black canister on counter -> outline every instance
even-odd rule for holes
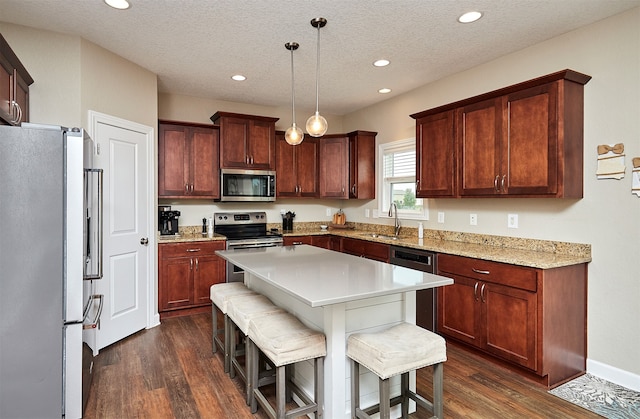
[[[292,231],[293,229],[293,218],[295,218],[295,212],[294,212],[289,211],[283,214],[282,213],[283,221],[283,228],[282,226],[283,231]]]

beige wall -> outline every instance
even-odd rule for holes
[[[415,121],[407,115],[567,68],[591,75],[593,79],[585,86],[584,146],[584,200],[513,199],[442,199],[429,201],[430,219],[425,226],[430,228],[586,243],[592,244],[593,262],[589,265],[588,352],[589,359],[640,375],[640,261],[638,245],[640,241],[640,198],[631,194],[631,158],[640,156],[640,8],[550,40],[428,85],[409,93],[346,116],[344,122],[345,130],[362,129],[377,131],[381,143],[415,136]],[[597,144],[625,143],[627,173],[623,180],[596,180]],[[364,219],[362,208],[375,208],[375,202],[349,204],[347,215],[352,219]],[[508,213],[519,213],[519,228],[509,230],[506,226]],[[478,214],[478,226],[469,226],[469,213]],[[438,210],[445,212],[445,224],[436,223]]]

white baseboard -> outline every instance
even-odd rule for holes
[[[635,391],[640,391],[640,375],[635,374],[594,360],[587,359],[587,372],[593,375]]]

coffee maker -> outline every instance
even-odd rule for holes
[[[174,235],[178,233],[178,218],[180,215],[180,211],[175,210],[171,210],[171,206],[158,206],[158,229],[161,235]]]

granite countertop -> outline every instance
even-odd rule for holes
[[[591,246],[586,244],[508,237],[425,229],[423,239],[417,239],[417,228],[403,227],[397,240],[383,237],[373,237],[373,233],[392,236],[392,226],[356,223],[348,223],[348,228],[334,228],[324,231],[320,229],[320,223],[297,223],[294,231],[282,233],[284,237],[314,235],[331,235],[347,237],[392,245],[436,252],[541,269],[549,269],[591,262]],[[198,226],[188,226],[180,229],[180,236],[158,236],[158,243],[171,243],[222,240],[227,240],[224,236],[215,234],[211,237],[203,237]],[[280,224],[268,224],[267,229],[278,229]]]

